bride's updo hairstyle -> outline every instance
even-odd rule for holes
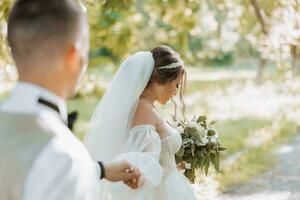
[[[179,88],[179,91],[180,101],[182,104],[182,114],[184,118],[186,116],[184,115],[185,109],[185,104],[183,99],[183,95],[185,91],[186,85],[186,71],[185,71],[183,62],[179,55],[176,51],[169,47],[168,46],[160,45],[151,50],[152,56],[153,54],[154,63],[154,67],[149,83],[154,82],[160,83],[161,84],[165,84],[171,82],[176,79],[179,75],[183,74],[183,78],[182,83]],[[174,100],[173,102],[175,105],[175,118],[176,116],[177,106]]]

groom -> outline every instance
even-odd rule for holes
[[[90,200],[97,199],[99,179],[105,178],[109,181],[122,181],[131,187],[136,188],[140,172],[135,168],[125,161],[109,164],[92,161],[84,145],[75,138],[67,125],[69,124],[65,100],[74,94],[78,82],[86,69],[88,61],[89,37],[87,17],[75,0],[17,0],[10,13],[8,23],[8,40],[19,76],[19,80],[9,99],[0,106],[0,199],[45,200]]]

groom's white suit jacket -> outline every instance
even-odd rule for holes
[[[9,99],[0,105],[0,112],[8,113],[33,114],[42,115],[44,120],[43,123],[55,130],[55,135],[47,140],[35,157],[24,175],[25,179],[22,183],[17,183],[17,176],[15,185],[21,184],[21,200],[89,200],[98,199],[99,179],[101,173],[98,164],[91,159],[84,145],[75,138],[63,121],[67,120],[67,110],[65,101],[48,90],[35,85],[22,82],[18,82]],[[39,98],[45,99],[57,105],[59,109],[60,113],[47,106],[38,103]],[[1,180],[0,184],[5,184],[5,180]],[[1,171],[0,173],[10,173]]]

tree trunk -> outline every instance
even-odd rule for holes
[[[262,30],[262,32],[266,35],[268,35],[268,33],[266,25],[266,16],[264,10],[261,8],[260,7],[257,1],[258,0],[250,0],[253,7],[255,11],[257,17],[260,23]]]
[[[291,67],[293,76],[299,76],[300,74],[300,48],[295,45],[291,45],[291,54],[292,58],[291,63]]]
[[[291,50],[291,68],[293,76],[295,76],[295,77],[300,75],[300,50],[299,45],[296,44],[293,44],[290,46]],[[298,11],[299,11],[299,4],[300,6],[299,0],[295,0],[295,10]],[[296,28],[299,29],[300,25],[299,20],[296,24]],[[299,40],[298,43],[299,44]]]
[[[268,35],[268,31],[266,23],[266,16],[264,10],[262,9],[257,1],[258,0],[250,0],[251,3],[255,11],[255,13],[259,22],[261,26],[262,33],[267,36]],[[268,61],[264,58],[260,57],[260,63],[257,70],[257,76],[256,78],[257,84],[261,84],[263,83],[264,75],[265,66],[267,62]]]
[[[256,82],[259,86],[260,85],[263,83],[264,77],[265,68],[267,63],[267,60],[261,57],[260,60],[259,65],[257,71],[256,78]]]

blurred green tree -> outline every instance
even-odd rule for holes
[[[179,52],[187,63],[194,65],[203,64],[229,64],[241,56],[256,57],[260,58],[260,65],[258,69],[258,81],[261,82],[265,66],[268,60],[276,62],[278,67],[286,66],[290,67],[295,75],[300,74],[299,26],[299,0],[208,0],[204,1],[188,0],[177,1],[173,0],[108,0],[80,0],[85,4],[89,18],[91,38],[90,65],[95,66],[112,63],[116,66],[125,57],[139,50],[148,50],[159,44],[165,44],[171,46]],[[14,0],[1,0],[0,5],[0,67],[12,62],[6,40],[6,21],[9,9]]]
[[[6,39],[7,25],[7,18],[10,7],[11,6],[13,1],[11,0],[2,0],[0,3],[0,67],[3,67],[5,63],[7,63],[11,62],[10,56],[9,54],[9,50]]]

